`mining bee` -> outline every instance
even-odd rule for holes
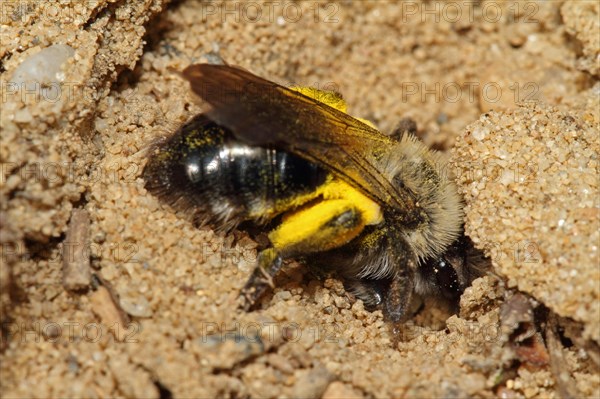
[[[463,207],[455,185],[448,176],[442,156],[426,147],[403,125],[388,137],[367,121],[346,114],[346,104],[338,93],[310,88],[287,88],[259,77],[243,69],[227,65],[194,64],[181,73],[190,83],[194,93],[211,106],[209,111],[193,117],[170,138],[154,148],[144,172],[146,190],[192,217],[195,223],[226,232],[247,221],[274,226],[268,235],[270,246],[258,253],[256,268],[241,291],[241,308],[249,310],[268,288],[286,260],[294,258],[312,266],[335,272],[344,282],[346,288],[372,308],[380,308],[387,319],[393,322],[406,321],[413,293],[457,296],[481,271],[470,262],[472,247],[463,234]]]

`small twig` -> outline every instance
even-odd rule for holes
[[[63,285],[65,289],[72,291],[85,289],[89,287],[91,278],[89,246],[90,228],[90,219],[87,211],[80,209],[73,209],[70,223],[63,246]]]
[[[116,340],[122,342],[127,337],[130,320],[126,313],[120,308],[118,299],[114,293],[99,276],[95,275],[95,289],[89,297],[93,312],[98,316],[103,324],[108,327],[110,332],[112,333]]]

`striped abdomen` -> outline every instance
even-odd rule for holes
[[[197,115],[180,128],[171,138],[157,146],[144,171],[145,187],[153,194],[166,201],[175,208],[191,215],[199,224],[210,223],[217,229],[228,230],[243,220],[256,219],[285,211],[290,198],[309,193],[324,182],[327,172],[315,165],[295,155],[273,148],[249,146],[235,139],[232,133],[203,115]]]

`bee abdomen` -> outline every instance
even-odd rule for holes
[[[277,205],[285,202],[286,198],[312,191],[324,181],[327,174],[324,170],[309,162],[292,154],[274,148],[250,146],[235,139],[231,132],[203,115],[198,115],[186,123],[167,141],[156,147],[154,153],[144,171],[145,185],[150,192],[194,219],[197,224],[210,224],[218,230],[229,230],[242,221],[252,219],[254,215],[277,213]]]

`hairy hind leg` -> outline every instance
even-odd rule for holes
[[[269,287],[274,288],[273,279],[280,270],[283,264],[283,259],[278,252],[272,248],[268,248],[260,253],[257,260],[257,265],[247,282],[240,292],[240,296],[243,300],[241,308],[247,312]]]
[[[294,213],[288,217],[274,230],[268,235],[273,246],[261,252],[258,257],[257,266],[240,293],[242,300],[241,308],[248,311],[269,287],[273,288],[273,279],[281,269],[284,259],[320,252],[339,247],[345,244],[360,234],[365,226],[365,220],[361,210],[350,201],[342,199],[335,199],[320,202],[310,207]]]

